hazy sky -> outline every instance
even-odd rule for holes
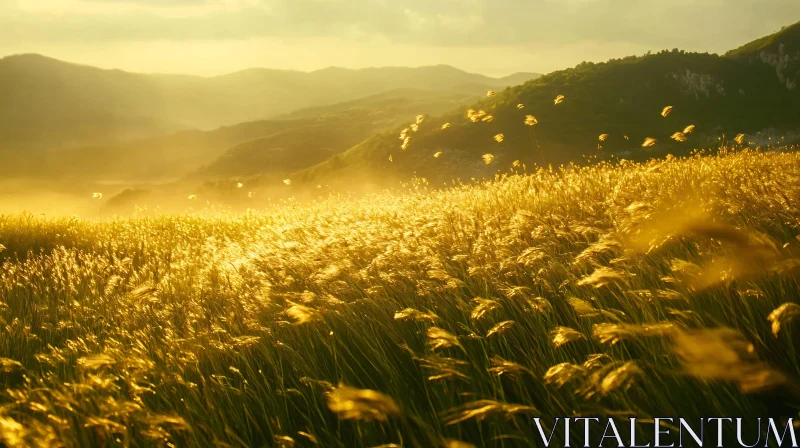
[[[571,66],[585,60],[596,61],[670,48],[720,53],[800,20],[800,0],[0,0],[0,56],[18,53],[35,52],[65,60],[130,71],[217,74],[255,66],[307,70],[334,65],[348,67],[449,64],[470,71],[500,76],[518,71],[546,72]]]

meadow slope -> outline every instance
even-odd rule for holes
[[[484,182],[432,191],[420,178],[404,192],[379,194],[360,199],[336,197],[313,204],[288,203],[273,210],[235,214],[150,215],[101,221],[38,218],[30,215],[0,216],[0,383],[0,438],[6,446],[245,446],[404,447],[533,446],[541,441],[530,416],[638,417],[681,416],[797,417],[799,364],[795,349],[800,333],[791,320],[800,314],[800,154],[747,152],[632,162],[509,174]],[[582,440],[583,428],[575,427],[572,441]]]

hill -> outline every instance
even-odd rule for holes
[[[115,144],[41,151],[35,158],[13,158],[2,167],[2,172],[18,176],[24,172],[29,177],[51,177],[57,175],[64,180],[73,179],[120,183],[131,182],[164,182],[190,175],[206,178],[249,176],[256,173],[291,172],[309,167],[351,147],[361,141],[400,124],[423,112],[438,114],[475,100],[475,95],[411,89],[396,89],[387,92],[343,103],[300,110],[271,119],[226,126],[211,131],[191,130]]]
[[[262,69],[251,69],[216,77],[138,74],[115,70],[106,70],[64,62],[38,55],[16,55],[0,59],[0,150],[53,149],[81,145],[102,144],[186,129],[212,129],[220,126],[264,119],[303,108],[343,102],[399,88],[414,88],[447,92],[476,94],[492,87],[503,88],[508,81],[465,72],[448,66],[410,68],[392,67],[358,70],[332,68],[309,72]]]
[[[528,164],[566,163],[591,158],[607,159],[613,157],[640,159],[671,153],[686,154],[693,149],[717,144],[724,134],[729,139],[740,133],[746,134],[748,141],[778,142],[800,129],[800,95],[772,65],[745,57],[723,56],[672,51],[613,60],[603,63],[583,63],[573,68],[548,74],[441,116],[429,117],[419,126],[419,131],[408,130],[410,141],[407,149],[402,151],[398,138],[401,128],[376,136],[321,164],[293,175],[295,180],[313,185],[339,177],[350,178],[355,173],[368,173],[382,179],[407,179],[414,174],[438,181],[492,174],[500,168],[505,171],[516,159]],[[789,49],[788,37],[796,38],[794,25],[772,40]],[[684,142],[673,141],[669,137],[691,125],[695,126]],[[481,157],[488,152],[495,157],[491,165],[484,164]],[[643,148],[642,144],[647,137],[656,138],[655,146]],[[525,126],[527,115],[535,116],[537,125]],[[482,117],[475,122],[468,117],[468,108]],[[671,113],[663,118],[662,109],[672,105]],[[561,104],[553,104],[558,94],[565,96]],[[493,139],[498,133],[504,137],[501,144]],[[608,133],[604,142],[598,137]],[[760,138],[759,133],[772,139]]]
[[[397,126],[420,113],[440,114],[474,100],[475,96],[408,89],[387,92],[355,101],[337,105],[305,109],[280,117],[290,122],[278,132],[243,142],[229,149],[207,167],[201,170],[197,175],[207,178],[246,177],[261,174],[286,174],[315,165],[378,133]]]

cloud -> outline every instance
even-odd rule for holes
[[[0,39],[18,39],[26,41],[68,40],[79,41],[123,41],[245,39],[264,37],[293,38],[323,37],[384,38],[392,42],[447,47],[514,45],[547,46],[567,45],[582,42],[624,42],[661,48],[707,48],[722,49],[777,30],[791,17],[800,17],[800,2],[793,0],[679,0],[655,2],[651,0],[435,0],[186,0],[53,0],[51,11],[45,6],[49,0],[37,2],[36,9],[26,8],[33,0],[20,1],[12,20],[0,21]]]
[[[164,6],[169,7],[177,5],[207,5],[210,0],[83,0],[84,2],[89,3],[118,4],[126,4],[154,6]]]

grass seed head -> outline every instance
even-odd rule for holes
[[[472,444],[458,440],[452,439],[445,439],[444,444],[444,448],[476,448],[476,446]]]
[[[394,314],[394,320],[424,320],[433,321],[438,319],[438,316],[433,313],[429,312],[424,312],[411,308],[407,308]]]
[[[317,311],[310,307],[292,302],[288,302],[291,306],[285,310],[285,314],[293,319],[294,319],[296,325],[300,325],[310,323],[321,319],[321,317]]]
[[[477,400],[449,410],[442,414],[445,424],[450,425],[458,424],[467,420],[473,419],[481,421],[491,414],[499,414],[504,415],[508,418],[517,414],[530,414],[538,412],[535,408],[528,406],[512,404],[508,404],[492,400]]]
[[[660,337],[670,335],[675,329],[674,323],[668,322],[653,324],[632,324],[610,323],[600,323],[593,326],[593,336],[602,343],[610,343],[612,345],[624,340],[633,340],[646,337]]]
[[[605,376],[600,384],[599,390],[603,395],[607,395],[611,392],[617,389],[630,387],[635,377],[643,374],[642,371],[634,361],[629,361],[620,367],[616,368]]]
[[[583,366],[573,364],[564,362],[550,367],[545,374],[544,379],[547,384],[554,384],[558,387],[562,387],[566,384],[575,381],[579,381],[585,378],[587,371]]]
[[[610,285],[630,286],[629,285],[628,277],[621,272],[607,267],[602,267],[596,269],[592,274],[578,281],[578,285],[590,285],[597,289]]]
[[[533,372],[520,364],[507,360],[495,354],[490,360],[493,367],[489,368],[488,371],[497,375],[498,376],[504,375],[509,376],[516,376],[523,373],[527,373],[533,376]]]
[[[771,330],[773,335],[777,337],[782,327],[786,326],[791,321],[800,316],[800,306],[794,303],[789,302],[783,304],[771,312],[768,317],[768,321],[771,322]]]
[[[24,366],[19,362],[9,358],[0,358],[0,371],[7,373],[20,372],[25,370]]]
[[[570,342],[576,341],[585,338],[583,334],[569,327],[559,326],[552,330],[551,333],[552,341],[556,348],[558,348]]]
[[[767,390],[786,385],[788,381],[786,376],[758,359],[753,344],[748,341],[737,331],[727,328],[718,328],[677,332],[673,334],[673,349],[687,374],[702,379],[735,382],[743,393],[751,393]]]
[[[680,142],[685,142],[687,139],[686,133],[682,132],[676,132],[670,136],[671,139]]]
[[[83,370],[88,371],[95,371],[110,367],[116,364],[116,360],[108,355],[104,354],[97,354],[79,358],[77,362],[78,366]]]
[[[468,376],[459,370],[463,366],[470,365],[465,361],[452,358],[443,357],[435,356],[418,357],[414,357],[415,360],[420,362],[420,367],[434,373],[426,378],[430,381],[437,381],[449,379],[456,379],[466,381],[470,379]]]
[[[480,319],[484,316],[490,311],[499,308],[500,304],[495,300],[478,297],[472,299],[472,303],[476,303],[476,307],[474,309],[471,314],[471,319]]]
[[[339,386],[326,393],[328,405],[329,409],[338,415],[340,419],[350,420],[379,421],[387,421],[389,416],[399,416],[401,412],[399,407],[391,397],[376,391],[367,389],[358,389],[340,384]]]
[[[487,338],[497,334],[500,334],[510,329],[515,325],[515,321],[511,320],[507,320],[499,323],[495,325],[488,331],[486,336]]]
[[[430,327],[427,332],[428,342],[432,349],[436,350],[440,348],[459,347],[463,349],[457,337],[443,329],[438,327]]]

